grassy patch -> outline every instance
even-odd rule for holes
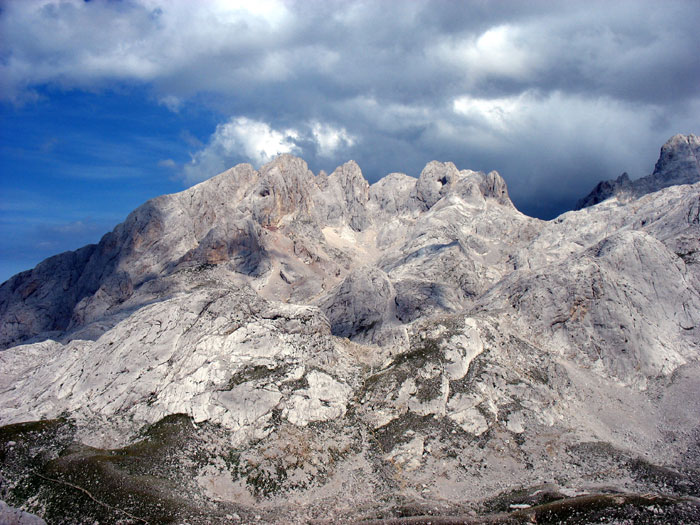
[[[662,496],[627,494],[593,494],[570,498],[566,498],[510,513],[512,517],[523,523],[557,524],[562,523],[580,525],[595,523],[694,523],[700,516],[700,508],[696,504]]]
[[[428,430],[431,435],[434,434],[436,419],[432,415],[422,416],[409,412],[374,431],[374,435],[378,442],[383,452],[390,452],[396,445],[409,442],[413,437],[406,436],[406,432],[410,431],[419,432],[422,430]]]
[[[426,402],[437,398],[442,392],[442,375],[438,375],[430,379],[421,379],[416,381],[417,389],[415,394],[415,398],[422,402]]]
[[[244,383],[276,378],[283,376],[286,372],[286,368],[269,368],[264,365],[258,365],[251,367],[247,367],[235,373],[230,379],[224,390],[230,390],[239,385]]]
[[[635,458],[627,461],[626,464],[634,477],[638,480],[665,490],[669,490],[676,494],[691,496],[697,496],[700,492],[700,472],[696,471],[678,471],[665,467],[652,464],[641,458]]]
[[[412,367],[420,368],[429,363],[442,363],[444,359],[440,346],[440,340],[434,339],[426,339],[406,353],[399,354],[394,361],[393,366],[397,366],[408,365]]]
[[[193,500],[196,491],[191,475],[198,460],[197,435],[191,419],[184,415],[172,415],[143,430],[143,439],[126,447],[110,450],[91,447],[74,442],[74,427],[66,420],[43,421],[0,427],[1,470],[3,479],[8,480],[5,498],[12,506],[22,506],[40,513],[47,522],[59,524],[88,523],[174,523],[204,515],[207,504],[195,504]]]
[[[612,467],[627,474],[645,486],[663,493],[670,493],[681,496],[695,496],[700,493],[700,473],[695,469],[675,469],[653,464],[640,457],[633,457],[605,442],[590,442],[576,445],[568,448],[567,452],[574,458],[575,462],[581,465],[589,465],[600,473],[597,477],[604,480],[607,473]]]

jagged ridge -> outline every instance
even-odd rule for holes
[[[323,229],[345,227],[354,235],[393,219],[408,220],[429,209],[444,195],[465,196],[474,202],[488,198],[512,208],[504,181],[497,173],[459,172],[452,163],[429,163],[417,180],[404,175],[395,174],[370,187],[352,160],[328,175],[313,176],[304,161],[284,154],[257,172],[249,164],[240,165],[181,193],[159,197],[141,206],[96,245],[52,257],[31,270],[14,276],[0,287],[0,347],[6,347],[40,335],[59,337],[119,309],[144,284],[188,268],[209,264],[225,264],[229,270],[251,276],[264,275],[273,263],[269,251],[275,243],[283,243],[284,259],[291,257],[295,261],[281,262],[283,279],[288,279],[295,267],[307,280],[304,290],[294,289],[299,301],[304,302],[321,288],[328,275],[344,275],[356,262],[351,254],[337,259],[332,242],[324,242]],[[316,258],[319,268],[300,267],[300,262]]]

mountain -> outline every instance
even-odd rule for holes
[[[633,181],[626,172],[621,175],[615,180],[602,181],[585,197],[576,204],[575,209],[577,210],[600,203],[612,197],[616,197],[621,200],[631,200],[673,185],[693,184],[700,181],[700,138],[692,134],[686,135],[676,134],[662,147],[659,159],[652,174]]]
[[[181,193],[159,197],[138,208],[97,244],[53,257],[0,285],[0,424],[1,497],[13,508],[40,515],[50,523],[199,523],[351,521],[413,517],[416,523],[436,519],[494,523],[576,519],[584,523],[626,519],[690,522],[699,520],[700,439],[700,183],[668,186],[630,201],[611,199],[547,222],[524,216],[512,204],[499,174],[459,170],[453,163],[430,162],[417,179],[396,172],[369,186],[354,161],[315,176],[302,159],[284,154],[258,171],[244,163]],[[686,181],[687,158],[671,152],[678,136],[665,145],[655,171],[666,180]]]

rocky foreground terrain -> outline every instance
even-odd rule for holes
[[[547,222],[524,216],[512,204],[501,176],[457,169],[452,163],[429,162],[418,179],[394,172],[370,186],[354,162],[314,176],[303,160],[285,154],[257,171],[244,163],[183,192],[152,199],[94,245],[52,257],[0,286],[0,500],[0,520],[18,523],[267,523],[347,522],[420,523],[697,523],[700,519],[700,179],[698,137],[678,135],[663,147],[655,172],[630,191],[591,198],[577,210]]]

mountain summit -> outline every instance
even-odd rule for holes
[[[575,207],[576,210],[597,204],[611,197],[616,196],[623,199],[633,199],[673,185],[692,184],[700,181],[700,138],[692,134],[688,135],[677,134],[667,141],[661,149],[660,156],[652,174],[634,181],[630,180],[628,174],[624,173],[615,180],[602,181],[585,197],[578,202]]]
[[[524,216],[513,206],[501,175],[458,169],[452,162],[429,162],[417,179],[395,172],[370,186],[352,160],[328,174],[314,175],[303,160],[286,154],[257,170],[244,163],[181,193],[159,197],[140,206],[97,244],[53,257],[0,285],[0,423],[2,497],[11,505],[42,516],[49,522],[200,523],[343,521],[436,516],[478,520],[477,515],[531,521],[578,516],[591,522],[628,518],[694,522],[700,515],[694,496],[700,489],[700,421],[700,183],[691,183],[698,138],[675,136],[664,148],[647,188],[666,182],[659,191],[634,193],[637,200],[611,199],[547,222]]]

